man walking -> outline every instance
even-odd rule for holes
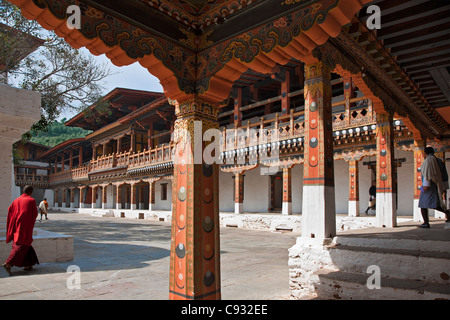
[[[40,212],[40,220],[42,220],[42,216],[45,215],[45,219],[48,220],[47,214],[48,212],[48,208],[49,206],[46,198],[44,198],[44,200],[40,202],[39,206]]]
[[[424,222],[423,224],[418,227],[423,228],[430,228],[428,212],[428,209],[435,209],[439,211],[445,212],[442,196],[444,192],[443,176],[438,162],[434,154],[434,150],[431,146],[424,149],[426,157],[421,167],[422,185],[418,206],[421,208],[421,212]]]
[[[19,198],[15,199],[8,209],[6,243],[13,241],[11,253],[3,266],[10,276],[12,266],[22,267],[26,270],[30,270],[34,264],[39,264],[37,256],[31,244],[33,240],[32,236],[35,223],[38,214],[37,209],[36,202],[31,196],[34,188],[30,186],[26,186],[23,191],[23,193]]]

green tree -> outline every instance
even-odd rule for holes
[[[31,137],[29,140],[33,142],[48,146],[53,147],[65,141],[71,139],[82,138],[93,131],[86,130],[76,127],[69,127],[65,126],[66,119],[62,119],[61,121],[55,121],[49,124],[47,131],[41,131],[32,133]]]
[[[105,78],[111,75],[111,71],[104,65],[97,65],[93,60],[72,48],[62,39],[55,34],[44,29],[35,21],[30,21],[24,18],[17,7],[5,0],[0,0],[0,22],[12,28],[3,28],[0,34],[0,64],[4,61],[3,65],[8,64],[7,68],[0,69],[0,79],[7,83],[24,89],[37,91],[41,92],[41,120],[34,124],[31,131],[37,131],[47,130],[48,126],[56,120],[63,111],[73,110],[77,112],[84,110],[99,100],[103,89],[101,85]],[[31,36],[45,40],[38,50],[20,61],[11,61],[12,52],[17,52]],[[30,131],[24,138],[31,138]]]

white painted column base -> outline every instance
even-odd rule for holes
[[[423,222],[423,219],[421,213],[421,209],[418,207],[419,199],[414,199],[413,202],[413,221],[422,222]]]
[[[156,210],[156,206],[155,203],[149,203],[149,211],[155,211]]]
[[[137,209],[137,205],[135,204],[131,204],[131,210],[136,210]]]
[[[292,203],[290,202],[283,202],[282,205],[282,214],[285,215],[291,215],[292,213]]]
[[[359,201],[349,201],[348,204],[348,216],[352,217],[356,217],[360,216],[359,207]]]
[[[71,209],[75,208],[75,206],[74,202],[72,202],[71,201],[70,206]]]
[[[396,212],[395,193],[377,193],[376,198],[376,227],[383,227],[392,228],[397,226]]]
[[[116,203],[116,210],[121,210],[122,208],[122,204],[120,203]]]
[[[145,206],[144,203],[139,203],[139,209],[142,210],[146,207]]]
[[[242,214],[244,212],[243,209],[243,203],[235,203],[235,214]]]
[[[302,224],[302,237],[314,238],[318,239],[333,238],[336,234],[335,196],[335,188],[328,186],[317,186],[305,185],[303,188]]]

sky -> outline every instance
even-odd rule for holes
[[[102,86],[104,88],[103,93],[105,95],[117,87],[158,92],[163,92],[163,88],[160,84],[158,79],[149,73],[148,70],[143,67],[138,63],[135,63],[128,66],[118,67],[111,63],[109,59],[104,54],[100,56],[94,56],[86,49],[79,50],[84,54],[89,56],[100,64],[106,63],[107,67],[111,70],[113,74],[105,79]],[[64,118],[69,119],[76,115],[76,112],[67,111],[61,114],[60,119]]]

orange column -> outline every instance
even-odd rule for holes
[[[237,88],[236,96],[234,98],[234,115],[233,113],[234,118],[234,122],[235,128],[241,126],[241,114],[240,109],[242,106],[242,90],[241,88]]]
[[[377,185],[376,206],[376,225],[379,227],[386,227],[390,228],[396,226],[396,214],[395,175],[394,148],[393,131],[393,115],[386,113],[377,113],[377,127],[376,131],[377,147],[377,157],[376,180]]]
[[[204,163],[203,157],[198,162],[198,152],[202,153],[207,145],[201,138],[207,129],[218,129],[218,108],[195,98],[174,106],[177,119],[175,123],[174,139],[176,143],[174,159],[172,239],[171,237],[169,299],[220,299],[221,295],[220,274],[220,249],[219,230],[218,165]]]
[[[149,184],[149,210],[151,211],[155,210],[155,182],[150,181]]]
[[[351,160],[349,163],[349,195],[348,216],[359,216],[359,172],[358,161]]]
[[[312,238],[332,238],[336,233],[334,185],[334,169],[332,123],[332,110],[331,71],[329,67],[321,62],[305,65],[305,85],[304,89],[305,105],[304,163],[302,222],[302,236]]]
[[[235,189],[235,214],[238,214],[243,213],[244,190],[244,176],[243,172],[236,172],[234,177]]]
[[[289,95],[290,87],[290,74],[288,70],[286,70],[285,73],[285,79],[281,84],[281,107],[282,115],[285,116],[289,114],[290,112],[290,99]]]
[[[287,166],[283,167],[283,197],[282,210],[282,214],[287,215],[291,215],[292,213],[292,191],[291,193],[292,188],[291,184],[292,168],[291,166]]]
[[[414,221],[421,221],[423,220],[420,209],[418,205],[422,184],[422,178],[420,168],[425,158],[424,150],[426,146],[426,141],[421,139],[414,141],[414,189],[413,212],[413,217]]]
[[[351,105],[350,101],[354,96],[354,90],[352,81],[352,77],[347,76],[345,77],[344,78],[344,87],[345,107],[345,121],[347,125],[350,125],[351,116],[351,112],[350,111]]]

